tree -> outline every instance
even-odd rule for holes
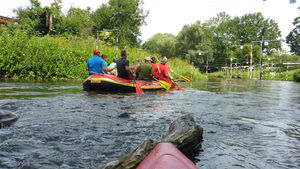
[[[60,23],[60,27],[57,27],[57,33],[62,34],[67,33],[73,35],[81,35],[84,30],[86,30],[86,34],[90,34],[90,31],[87,29],[91,28],[91,26],[87,14],[86,10],[81,9],[77,8],[70,8],[68,12],[66,17],[62,18],[62,23]]]
[[[17,18],[20,20],[21,28],[22,29],[26,30],[28,35],[42,35],[47,34],[49,30],[48,29],[46,26],[45,9],[41,7],[41,5],[39,1],[37,0],[30,0],[30,6],[26,8],[19,8],[14,10],[15,13],[17,13]]]
[[[213,32],[212,49],[213,47],[213,56],[214,60],[210,63],[212,64],[216,67],[223,66],[223,64],[227,61],[226,59],[230,57],[231,51],[233,33],[229,31],[229,23],[231,19],[230,15],[229,15],[224,12],[217,14],[217,16],[208,20],[208,21],[204,23],[204,26],[212,32]]]
[[[98,30],[111,29],[118,29],[119,44],[121,47],[128,46],[139,46],[139,41],[138,36],[142,35],[141,34],[140,29],[143,24],[145,24],[145,19],[149,13],[141,8],[142,2],[141,0],[111,0],[106,4],[102,4],[100,8],[96,10],[92,17],[95,25],[94,32]]]
[[[295,27],[289,34],[286,38],[287,43],[290,47],[292,53],[296,55],[300,55],[300,17],[296,17],[294,20],[293,24]]]
[[[200,20],[195,23],[190,25],[185,25],[182,30],[178,33],[177,38],[177,42],[176,47],[177,51],[177,55],[190,61],[191,62],[195,63],[196,66],[200,66],[200,64],[203,64],[207,59],[209,62],[213,61],[212,39],[212,32],[204,27],[205,26],[202,26]]]
[[[147,41],[142,45],[143,49],[144,49],[152,53],[156,53],[162,55],[162,56],[171,57],[176,55],[176,43],[177,41],[175,36],[171,34],[167,33],[163,34],[161,33],[157,33],[159,34],[156,34]]]

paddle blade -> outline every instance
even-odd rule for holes
[[[177,90],[182,91],[184,90],[182,88],[178,86],[177,89]]]
[[[136,84],[136,93],[139,94],[143,94],[144,93],[140,85],[141,84]]]
[[[160,80],[159,81],[160,85],[167,90],[169,90],[171,88],[171,84],[167,82]]]
[[[182,79],[187,82],[191,82],[193,80],[189,78],[184,76],[181,76]]]

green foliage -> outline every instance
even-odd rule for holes
[[[195,23],[190,25],[185,25],[182,30],[181,30],[177,36],[177,45],[176,43],[177,54],[182,57],[190,61],[195,63],[196,66],[200,66],[199,65],[204,63],[204,61],[208,59],[208,61],[213,61],[212,37],[212,33],[204,27],[201,24],[199,20]]]
[[[293,77],[296,82],[300,82],[300,70],[298,70],[294,72]]]
[[[110,29],[118,29],[118,32],[115,33],[119,40],[119,44],[121,47],[130,46],[139,46],[139,41],[138,36],[141,36],[140,30],[141,26],[145,23],[145,19],[148,14],[147,10],[146,12],[140,7],[143,1],[139,0],[109,0],[108,4],[104,4],[98,9],[96,11],[92,16],[92,20],[93,20],[95,25],[94,32],[101,30]]]
[[[300,55],[300,17],[296,17],[294,20],[293,24],[295,27],[289,34],[286,38],[287,44],[289,44],[290,48],[291,48],[291,52],[297,55]]]
[[[67,14],[67,17],[63,17],[61,23],[59,24],[61,25],[56,27],[56,34],[60,34],[61,35],[66,33],[70,35],[73,35],[82,36],[82,34],[85,34],[86,36],[91,34],[91,24],[89,21],[89,19],[86,13],[88,11],[77,8],[70,8]]]
[[[12,35],[10,30],[4,27],[0,29],[0,77],[17,78],[40,79],[60,79],[64,78],[71,79],[80,79],[88,77],[88,73],[85,69],[87,60],[93,56],[93,52],[95,45],[94,39],[86,39],[74,38],[68,39],[61,37],[56,37],[46,36],[42,37],[30,36],[32,37],[27,36],[25,32],[15,31]],[[137,58],[144,58],[148,56],[154,56],[138,48],[126,48],[130,65],[133,66],[137,63]],[[116,56],[120,57],[120,49],[116,54],[116,49],[112,47],[102,45],[98,47],[102,53],[108,56],[109,65]],[[172,63],[176,61],[169,60],[169,64],[174,66],[173,69],[178,71],[183,74],[188,74],[191,68],[187,62],[181,62],[176,60],[177,63],[181,63],[184,65]],[[193,74],[197,74],[195,69]]]
[[[144,43],[142,47],[146,50],[150,52],[159,54],[163,56],[165,56],[169,58],[176,55],[176,46],[177,40],[175,36],[171,34],[167,33],[163,34],[159,33],[152,37],[146,42]]]

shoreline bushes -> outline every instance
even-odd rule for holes
[[[0,28],[0,78],[27,79],[82,79],[87,77],[88,73],[85,69],[87,60],[93,56],[93,51],[95,48],[95,39],[82,39],[75,37],[67,39],[62,37],[48,36],[38,37],[34,36],[30,37],[17,29],[12,31],[5,28]],[[154,56],[138,48],[127,48],[128,60],[130,61],[130,65],[133,66],[137,63],[137,58],[144,58],[147,56]],[[192,68],[187,62],[178,59],[174,60],[170,60],[169,63],[174,70],[179,70],[179,72],[186,75],[190,73]],[[100,52],[109,56],[108,65],[117,55],[119,59],[121,49],[118,50],[118,56],[114,47],[100,45],[99,48]],[[196,69],[192,72],[197,76],[201,76],[201,73]],[[173,62],[178,62],[177,64],[173,64]]]

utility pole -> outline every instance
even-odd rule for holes
[[[206,77],[208,74],[208,56],[206,54]]]
[[[263,72],[262,67],[263,55],[264,41],[264,24],[263,22],[262,31],[262,36],[261,47],[261,51],[260,66],[260,80],[262,80],[262,74]]]
[[[230,80],[232,77],[232,59],[234,58],[230,58]]]
[[[253,56],[252,53],[252,49],[253,47],[251,43],[250,48],[250,79],[252,79],[252,68],[253,70],[252,65],[252,60]]]

